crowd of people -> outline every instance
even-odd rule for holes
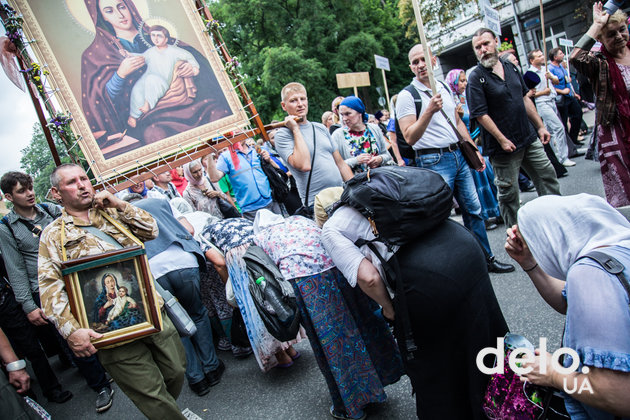
[[[57,354],[63,367],[76,367],[96,394],[96,412],[108,410],[113,402],[112,380],[149,419],[185,418],[176,402],[185,382],[196,395],[203,396],[220,383],[226,367],[216,351],[231,352],[237,359],[253,356],[262,371],[291,368],[301,355],[293,346],[307,338],[331,397],[330,416],[340,419],[364,419],[366,405],[386,401],[385,387],[406,375],[411,379],[418,418],[481,419],[489,376],[477,369],[477,355],[509,331],[488,274],[513,272],[516,266],[496,260],[486,232],[504,222],[507,228],[506,251],[528,275],[547,304],[567,316],[563,344],[578,352],[581,371],[558,374],[540,352],[524,365],[534,368],[522,377],[536,384],[560,388],[567,377],[590,383],[594,392],[566,395],[566,408],[572,419],[630,417],[630,402],[625,396],[630,385],[630,342],[628,338],[630,292],[630,223],[614,208],[629,204],[630,56],[627,16],[619,11],[610,17],[597,2],[593,9],[594,22],[571,54],[571,64],[593,82],[596,98],[596,133],[607,201],[588,195],[561,197],[558,170],[573,166],[582,117],[579,103],[563,64],[562,50],[550,50],[548,64],[541,49],[528,52],[529,70],[523,75],[514,55],[499,56],[497,36],[485,27],[472,36],[472,49],[480,63],[469,72],[454,68],[432,90],[428,70],[436,61],[419,43],[408,51],[412,82],[392,99],[392,107],[369,116],[364,102],[356,96],[335,98],[320,122],[308,121],[309,97],[301,83],[289,82],[280,93],[282,107],[287,114],[282,127],[269,133],[270,142],[247,140],[159,174],[119,192],[95,191],[83,167],[75,164],[59,165],[50,176],[50,195],[57,203],[37,204],[30,174],[6,172],[0,180],[0,188],[13,208],[0,224],[0,248],[4,262],[0,292],[0,354],[12,388],[3,383],[1,412],[43,410],[30,387],[23,358],[28,359],[46,399],[53,404],[71,400],[47,360]],[[435,172],[454,198],[435,213],[459,208],[464,226],[449,219],[437,220],[420,235],[399,246],[384,246],[371,220],[339,200],[345,182],[364,172],[395,165],[414,166]],[[63,278],[67,260],[92,261],[101,254],[131,247],[143,242],[152,282],[177,298],[195,326],[193,335],[181,335],[163,309],[160,331],[97,348],[93,344],[108,332],[144,322],[146,300],[138,293],[139,279],[125,269],[104,271],[81,290]],[[260,247],[292,286],[301,327],[284,341],[271,334],[255,302],[245,256],[253,245]],[[88,326],[71,307],[71,298],[92,293],[96,298],[87,310]],[[280,200],[265,170],[286,173],[288,193]],[[540,196],[521,208],[519,194],[522,176]],[[621,266],[615,273],[598,263],[594,250]],[[477,149],[478,169],[471,169],[462,147]],[[391,258],[399,264],[395,291],[386,264]],[[402,344],[412,332],[418,347]],[[601,52],[590,52],[596,40],[601,41]],[[163,308],[164,298],[156,291],[157,306]]]

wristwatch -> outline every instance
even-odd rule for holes
[[[9,363],[5,366],[7,372],[11,372],[21,370],[25,368],[27,363],[23,360],[18,360],[13,362]]]

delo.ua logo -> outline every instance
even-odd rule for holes
[[[506,349],[511,352],[508,360],[509,368],[517,374],[521,376],[532,371],[533,367],[522,367],[526,363],[533,362],[535,358],[534,347],[528,340],[521,336],[514,334],[508,334],[504,337],[497,338],[497,346],[483,348],[477,355],[476,362],[478,369],[483,373],[488,375],[497,374],[503,374],[505,369],[504,362]],[[570,348],[563,347],[556,350],[551,356],[551,367],[553,371],[563,375],[568,375],[577,371],[580,365],[579,353]],[[572,377],[572,384],[568,376],[563,376],[563,390],[568,394],[580,393],[587,391],[592,394],[593,390],[588,378],[584,378],[578,389],[578,377]],[[539,338],[540,359],[540,373],[547,374],[547,339],[543,337]],[[488,355],[495,355],[497,364],[493,367],[487,367],[484,363],[484,358]],[[559,362],[563,355],[571,356],[571,364],[565,367]],[[587,374],[590,370],[588,366],[583,366],[580,370],[582,374]]]

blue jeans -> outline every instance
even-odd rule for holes
[[[186,353],[186,377],[190,385],[204,380],[205,374],[217,369],[219,364],[212,338],[212,332],[207,310],[201,301],[199,268],[189,268],[169,272],[156,280],[162,287],[172,293],[179,301],[191,317],[197,327],[197,331],[195,335],[181,339]]]
[[[484,221],[481,215],[481,207],[474,182],[471,174],[471,170],[461,153],[462,152],[458,149],[453,152],[424,154],[416,157],[416,166],[432,170],[440,174],[448,185],[452,189],[462,211],[464,225],[471,231],[479,241],[487,257],[493,256],[487,236]]]

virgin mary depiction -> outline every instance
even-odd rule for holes
[[[177,45],[192,54],[200,66],[199,73],[195,76],[190,64],[183,62],[176,66],[174,77],[170,87],[154,108],[139,118],[135,128],[128,125],[131,89],[146,69],[144,58],[134,54],[140,54],[150,47],[148,29],[132,0],[85,0],[85,4],[95,26],[96,32],[92,43],[82,54],[81,68],[82,106],[91,130],[106,159],[112,158],[120,154],[206,124],[232,114],[226,98],[207,59],[193,47],[179,40]],[[192,79],[196,90],[187,87]],[[122,141],[130,138],[138,141]]]

